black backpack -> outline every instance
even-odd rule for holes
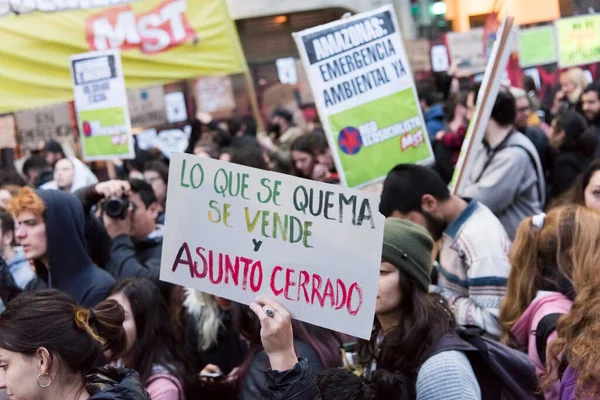
[[[556,329],[556,325],[558,320],[563,314],[559,313],[552,313],[544,316],[539,322],[535,331],[536,341],[536,349],[540,360],[545,367],[546,364],[546,355],[547,341],[549,337]]]
[[[468,358],[478,382],[483,400],[516,400],[543,399],[544,397],[538,385],[535,367],[525,354],[482,336],[483,331],[478,328],[461,328],[442,337],[436,348],[430,357],[445,351],[459,351],[464,353]]]

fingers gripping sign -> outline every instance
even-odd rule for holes
[[[293,333],[290,314],[284,307],[275,300],[261,296],[251,303],[250,307],[260,320],[261,326],[261,339],[263,347],[269,358],[272,370],[282,371],[293,369],[298,360],[294,348],[293,337]]]

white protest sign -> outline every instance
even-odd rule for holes
[[[374,315],[382,249],[384,218],[378,211],[379,195],[210,159],[202,159],[192,155],[173,153],[171,159],[160,279],[247,304],[261,294],[279,300],[290,312],[293,318],[365,339],[370,337]]]
[[[159,132],[155,138],[152,146],[161,151],[165,157],[170,158],[171,152],[184,152],[188,146],[192,128],[189,124],[182,128],[184,129],[169,129]]]
[[[83,153],[85,161],[120,159],[129,159],[134,158],[134,141],[132,132],[125,85],[120,53],[118,49],[85,53],[70,57],[71,72],[74,88],[74,102],[83,149]]]
[[[445,45],[436,45],[431,48],[431,56],[432,68],[433,72],[443,72],[447,71],[450,67],[448,53],[447,49]]]
[[[182,122],[187,120],[187,111],[186,106],[185,97],[183,92],[175,92],[164,95],[164,99],[166,111],[166,115],[168,123],[173,123]]]
[[[452,60],[458,60],[458,71],[463,74],[468,75],[474,75],[485,71],[488,63],[485,54],[483,36],[484,38],[484,28],[477,28],[467,32],[452,32],[447,34],[447,40],[450,53]]]
[[[282,58],[276,60],[276,65],[279,79],[281,83],[294,85],[298,83],[298,75],[296,67],[296,59],[292,57]]]

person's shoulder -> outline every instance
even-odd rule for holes
[[[150,377],[146,385],[146,389],[153,400],[176,400],[180,399],[180,391],[182,391],[182,386],[178,379],[172,375],[161,373],[162,374],[157,374]]]
[[[460,351],[443,351],[429,358],[421,367],[417,376],[417,392],[424,390],[438,392],[454,392],[453,388],[461,391],[467,389],[467,386],[475,386],[477,381],[472,367],[466,355]],[[466,392],[461,394],[467,394]]]

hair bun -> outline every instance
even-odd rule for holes
[[[93,310],[88,308],[80,307],[75,308],[75,314],[74,316],[75,322],[78,328],[87,333],[93,338],[100,343],[104,345],[104,340],[97,334],[94,328],[96,318]]]

